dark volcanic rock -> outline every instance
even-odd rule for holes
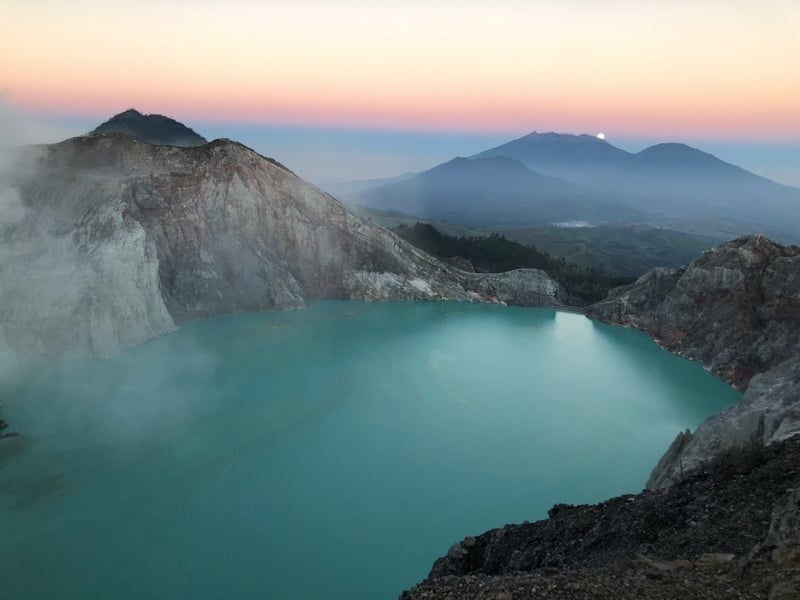
[[[96,134],[116,132],[129,134],[151,144],[187,147],[206,144],[207,140],[188,127],[177,121],[166,116],[155,114],[144,115],[132,108],[114,116],[94,129],[91,133]]]
[[[746,452],[727,454],[681,483],[666,490],[619,497],[596,505],[577,506],[555,505],[549,513],[549,519],[529,524],[511,525],[462,541],[436,562],[427,580],[402,596],[407,599],[436,598],[676,598],[687,597],[722,598],[766,598],[772,590],[800,592],[800,560],[791,555],[800,538],[797,491],[800,487],[800,435],[767,448],[755,447]]]
[[[682,600],[691,599],[714,600],[796,600],[800,591],[800,564],[794,551],[786,561],[777,563],[766,560],[741,562],[685,561],[667,562],[654,557],[647,557],[592,569],[580,568],[555,571],[490,576],[478,574],[429,580],[402,594],[399,600]]]

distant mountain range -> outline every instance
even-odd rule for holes
[[[117,132],[129,134],[151,144],[184,147],[192,147],[206,144],[207,140],[185,125],[171,118],[157,114],[151,114],[145,115],[134,109],[130,109],[116,115],[93,130],[90,134]]]
[[[456,159],[402,180],[370,186],[343,197],[348,200],[382,210],[390,210],[471,226],[535,226],[553,222],[581,220],[596,224],[614,222],[635,222],[669,226],[702,234],[723,237],[762,230],[787,241],[800,241],[800,190],[756,175],[685,144],[665,143],[655,145],[636,153],[630,153],[594,136],[551,133],[533,133],[467,158]]]
[[[616,220],[621,221],[643,219],[645,215],[630,207],[614,201],[611,195],[604,197],[572,182],[533,171],[518,160],[503,156],[474,158],[457,158],[426,171],[407,178],[362,191],[359,197],[370,207],[383,210],[395,210],[425,218],[442,220],[469,226],[513,226],[521,224],[545,224],[556,221],[575,219],[594,221]]]
[[[725,216],[756,222],[761,219],[765,208],[770,211],[793,210],[800,216],[800,190],[782,185],[725,162],[712,155],[687,145],[678,143],[660,143],[636,153],[626,152],[594,136],[533,133],[503,145],[479,153],[475,158],[506,156],[516,159],[535,171],[579,183],[595,191],[614,192],[627,204],[653,214],[675,216],[691,212],[725,211]]]

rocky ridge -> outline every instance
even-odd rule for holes
[[[346,298],[369,300],[446,300],[503,302],[522,305],[560,306],[564,289],[543,272],[531,269],[499,274],[467,273],[440,262],[366,220],[276,162],[228,139],[190,148],[151,145],[125,134],[109,133],[74,138],[61,143],[28,149],[12,182],[25,208],[21,219],[0,231],[0,349],[6,355],[61,357],[106,356],[173,330],[181,320],[237,311],[301,308],[309,299]]]
[[[740,401],[708,419],[693,433],[689,431],[680,433],[654,470],[648,483],[649,488],[667,487],[722,453],[755,442],[767,444],[787,438],[800,431],[800,247],[779,245],[760,235],[740,238],[711,249],[684,269],[654,269],[633,284],[613,291],[607,299],[590,307],[587,315],[607,322],[638,328],[648,333],[668,350],[702,363],[709,370],[745,392]]]

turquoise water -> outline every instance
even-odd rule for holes
[[[323,302],[297,312],[226,316],[184,325],[178,333],[151,342],[116,359],[75,365],[3,383],[4,417],[27,436],[0,442],[0,594],[8,599],[179,599],[256,598],[284,599],[391,598],[425,576],[433,561],[459,539],[506,523],[543,518],[551,504],[591,502],[641,489],[652,467],[680,428],[693,427],[739,395],[695,364],[670,355],[638,332],[605,326],[571,313],[470,304]]]

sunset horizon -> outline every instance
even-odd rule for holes
[[[777,0],[762,3],[709,1],[700,4],[620,1],[521,2],[364,2],[360,0],[283,2],[146,1],[134,7],[128,3],[86,0],[67,6],[57,2],[24,3],[5,0],[6,17],[0,25],[0,52],[15,59],[0,66],[0,99],[73,135],[129,108],[172,117],[223,137],[242,137],[260,151],[281,156],[314,181],[387,176],[421,168],[533,132],[605,134],[608,142],[634,152],[656,142],[685,142],[784,183],[800,186],[800,77],[794,76],[786,57],[800,55],[800,9],[792,2]],[[417,153],[400,156],[415,140],[422,146]]]
[[[758,11],[748,2],[663,3],[649,2],[462,2],[406,3],[400,8],[388,2],[286,3],[145,2],[140,10],[121,2],[102,3],[85,0],[76,4],[4,2],[7,15],[1,27],[0,51],[15,58],[0,67],[0,84],[10,102],[30,110],[99,114],[134,106],[145,112],[180,112],[189,119],[299,125],[508,132],[528,129],[534,123],[545,130],[609,130],[619,135],[690,135],[792,140],[800,136],[800,78],[794,77],[784,60],[800,53],[800,10],[793,3],[776,0],[759,4]]]

